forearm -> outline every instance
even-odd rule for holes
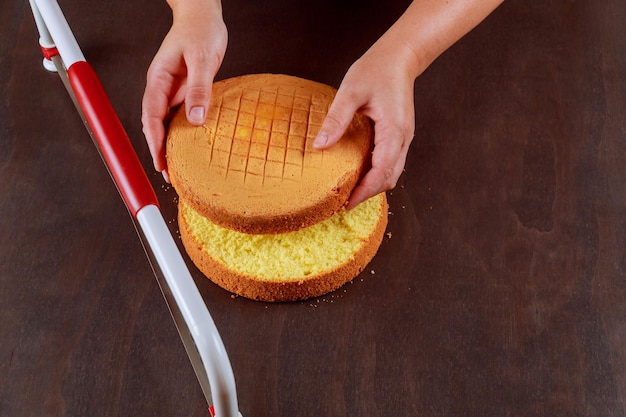
[[[398,20],[377,42],[373,47],[385,49],[395,50],[394,54],[399,54],[398,59],[404,64],[404,68],[413,79],[420,75],[436,58],[476,26],[492,12],[504,0],[415,0]]]

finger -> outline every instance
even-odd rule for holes
[[[151,154],[155,170],[159,172],[163,171],[166,167],[166,164],[163,146],[165,133],[164,127],[162,121],[157,117],[150,117],[144,116],[142,118],[143,128],[143,132]]]
[[[356,112],[363,104],[358,97],[346,89],[340,87],[325,117],[319,132],[312,145],[317,149],[327,149],[337,142],[343,135],[351,122]]]
[[[385,129],[380,129],[376,134],[378,140],[376,145],[372,154],[372,166],[353,191],[346,207],[349,210],[355,207],[364,201],[380,193],[394,188],[403,170],[407,154],[410,141],[406,139],[400,129],[389,129],[389,133],[384,132]]]
[[[204,53],[199,53],[192,56],[186,60],[187,70],[188,71],[187,78],[185,98],[186,115],[189,122],[195,125],[200,125],[204,123],[210,99],[213,80],[219,66],[219,59]]]
[[[153,161],[154,166],[157,171],[162,172],[166,167],[165,155],[163,147],[165,134],[164,125],[164,120],[167,115],[169,108],[169,103],[168,96],[172,81],[166,74],[160,73],[158,68],[148,72],[147,82],[146,87],[142,101],[142,127]]]

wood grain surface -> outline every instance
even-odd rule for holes
[[[235,374],[241,411],[245,417],[302,416],[582,416],[617,417],[626,415],[626,3],[622,0],[526,2],[510,0],[443,55],[415,82],[416,134],[402,178],[389,196],[391,214],[387,236],[376,258],[360,276],[336,292],[307,302],[272,304],[249,301],[218,289],[190,264],[191,271],[223,337]],[[127,212],[58,77],[44,71],[28,1],[5,0],[0,8],[0,399],[0,416],[208,416],[201,392]],[[224,13],[229,32],[229,48],[217,79],[254,72],[286,73],[338,86],[347,68],[402,12],[409,2],[273,1],[264,2],[224,1]],[[60,1],[81,47],[103,83],[156,190],[171,231],[177,235],[175,193],[153,169],[141,130],[140,113],[146,70],[172,19],[164,0]]]

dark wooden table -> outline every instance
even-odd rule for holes
[[[235,374],[242,413],[246,416],[626,416],[626,3],[622,0],[526,2],[510,0],[435,62],[416,82],[416,135],[402,179],[390,196],[389,237],[365,272],[337,292],[303,303],[267,304],[234,297],[210,283],[190,264],[191,271],[224,339]],[[207,416],[206,404],[126,210],[59,79],[42,68],[35,27],[26,1],[6,0],[0,13],[0,416]],[[399,16],[408,2],[343,2],[327,1],[224,1],[224,15],[230,30],[229,48],[218,79],[253,72],[288,73],[338,86],[348,66]],[[60,1],[81,47],[99,75],[156,190],[172,232],[176,234],[174,191],[154,172],[141,131],[140,108],[146,70],[172,19],[164,0]]]

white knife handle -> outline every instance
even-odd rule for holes
[[[221,338],[214,323],[164,220],[160,211],[156,206],[149,205],[140,210],[137,215],[138,222],[166,280],[170,290],[178,306],[204,364],[210,384],[211,393],[216,414],[220,417],[239,417],[235,381],[231,365]]]

